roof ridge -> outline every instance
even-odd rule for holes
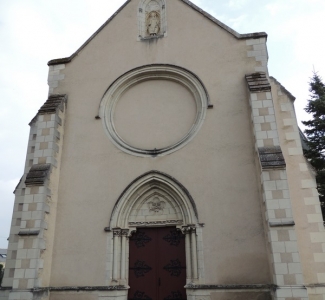
[[[186,4],[207,18],[211,21],[225,30],[230,33],[238,39],[255,39],[263,37],[267,38],[267,33],[263,32],[259,32],[244,34],[240,34],[211,15],[190,1],[188,0],[179,0]],[[108,23],[109,23],[133,0],[128,0],[99,28],[84,44],[83,44],[70,56],[68,57],[50,60],[48,63],[48,66],[69,63],[78,55],[80,51],[86,47]]]

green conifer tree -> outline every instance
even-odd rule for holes
[[[310,83],[310,98],[305,109],[308,113],[312,115],[312,120],[301,122],[308,128],[304,131],[308,139],[307,144],[309,149],[304,150],[304,154],[316,171],[316,178],[318,191],[322,208],[323,218],[325,221],[325,86],[320,76],[315,71]]]

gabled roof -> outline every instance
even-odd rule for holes
[[[264,32],[260,32],[244,34],[240,34],[226,25],[215,18],[211,15],[194,4],[188,0],[179,0],[187,5],[211,21],[231,34],[238,39],[255,39],[263,37],[267,38],[267,34]],[[75,53],[73,53],[70,57],[62,58],[51,60],[48,62],[48,66],[60,64],[65,64],[70,62],[78,55],[80,51],[88,45],[104,27],[110,23],[115,17],[118,14],[132,1],[128,0],[99,28]]]

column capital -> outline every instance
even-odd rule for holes
[[[189,225],[182,226],[181,230],[183,234],[189,234],[193,232],[196,232],[196,228],[195,224],[187,224]]]
[[[113,228],[112,231],[113,231],[113,235],[114,237],[118,237],[122,235],[122,229],[120,228]]]

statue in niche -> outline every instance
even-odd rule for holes
[[[155,36],[159,34],[160,30],[160,12],[158,11],[152,11],[148,13],[147,12],[146,23],[147,33],[151,36]]]

